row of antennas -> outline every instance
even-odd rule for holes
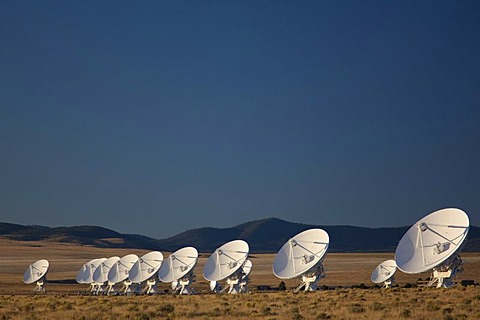
[[[416,274],[431,271],[433,276],[427,286],[448,287],[453,286],[453,277],[463,270],[463,263],[459,255],[465,243],[469,228],[469,219],[466,213],[459,209],[449,208],[433,212],[420,220],[407,231],[398,244],[395,254],[395,260],[384,261],[373,270],[371,277],[373,283],[382,283],[387,289],[395,282],[394,275],[397,268],[408,274]],[[91,260],[82,267],[77,275],[77,283],[91,284],[91,291],[96,294],[131,293],[131,288],[134,283],[137,291],[148,294],[157,293],[157,279],[166,283],[171,283],[173,291],[180,294],[194,294],[191,284],[196,280],[193,271],[198,259],[198,251],[192,247],[185,247],[173,253],[164,262],[162,253],[155,251],[146,254],[140,258],[132,253],[121,258],[115,257]],[[280,279],[301,278],[301,283],[295,290],[314,291],[318,289],[318,281],[326,275],[323,264],[329,245],[329,235],[324,229],[309,229],[294,236],[285,243],[276,255],[273,265],[273,273]],[[252,268],[252,262],[248,260],[249,246],[244,240],[233,240],[216,249],[206,262],[203,274],[204,278],[209,281],[211,291],[219,293],[239,293],[248,292],[249,275]],[[33,264],[24,273],[24,283],[37,283],[36,291],[45,291],[44,285],[49,265],[48,260],[39,260]],[[119,291],[114,287],[120,282],[124,287]]]
[[[191,286],[194,280],[193,270],[198,260],[198,251],[192,247],[185,247],[173,253],[164,261],[162,252],[152,251],[140,257],[134,254],[130,254],[121,258],[117,257],[105,258],[91,260],[83,266],[77,274],[77,282],[83,284],[90,284],[91,288],[90,291],[95,294],[128,294],[134,291],[138,293],[152,294],[157,293],[157,280],[167,283],[171,283],[172,289],[176,292],[183,294],[193,293]],[[123,286],[120,290],[116,289],[119,283]]]
[[[90,292],[94,294],[126,294],[137,293],[152,294],[157,293],[157,280],[166,283],[170,283],[173,291],[179,294],[190,294],[195,293],[191,285],[195,280],[194,269],[198,260],[198,251],[192,247],[185,247],[173,253],[164,261],[162,253],[157,251],[150,252],[140,257],[134,254],[129,254],[121,258],[117,257],[94,259],[84,264],[77,274],[76,281],[81,284],[90,284]],[[242,240],[236,240],[227,243],[220,247],[210,256],[204,268],[204,277],[210,281],[211,290],[220,293],[227,291],[229,293],[239,293],[248,291],[247,285],[249,281],[249,275],[253,264],[248,260],[249,248],[248,244]],[[45,285],[49,264],[48,260],[39,260],[29,266],[24,274],[24,282],[28,284],[36,283],[35,291],[46,292]],[[221,280],[226,280],[227,286],[222,287]],[[117,288],[121,284],[121,289]]]

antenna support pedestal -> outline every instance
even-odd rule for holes
[[[249,277],[248,275],[244,275],[241,280],[239,286],[240,284],[240,292],[243,293],[247,293],[248,291],[248,286],[247,286],[250,281]]]
[[[438,267],[433,269],[431,279],[427,286],[431,287],[436,285],[437,288],[448,288],[454,285],[453,281],[453,277],[459,273],[463,272],[463,261],[460,256],[455,256],[453,259],[449,260],[444,264]]]
[[[325,277],[325,270],[322,264],[321,264],[316,267],[315,267],[306,273],[302,275],[302,281],[300,285],[295,289],[295,293],[303,289],[304,287],[304,291],[314,291],[318,290],[318,286],[317,283],[320,279]]]
[[[190,285],[194,282],[195,282],[194,276],[192,272],[189,272],[189,273],[177,281],[176,282],[175,288],[173,288],[174,292],[178,292],[178,294],[184,294],[186,295],[195,293],[193,289]]]
[[[114,282],[110,282],[109,280],[108,285],[107,291],[106,294],[108,295],[117,293],[116,292],[114,288],[115,284]]]
[[[229,287],[228,293],[232,294],[241,293],[247,293],[248,291],[248,286],[247,286],[250,281],[249,277],[248,272],[243,269],[243,267],[242,266],[235,274],[228,278],[227,279],[227,283]]]
[[[233,294],[239,293],[241,292],[240,283],[240,278],[237,276],[228,277],[226,281],[229,286],[227,287],[225,287],[225,289],[228,288],[228,293]]]
[[[146,286],[143,291],[146,293],[144,294],[156,294],[158,290],[157,289],[156,284],[156,280],[155,278],[151,278],[146,281]]]
[[[391,288],[394,283],[396,282],[394,277],[393,276],[387,280],[384,281],[382,288],[384,289]]]
[[[41,280],[40,280],[36,282],[36,286],[34,290],[34,294],[35,293],[39,292],[46,293],[46,290],[44,286],[45,282],[43,279]]]
[[[132,285],[132,281],[128,280],[124,280],[126,281],[123,281],[123,286],[124,284],[123,290],[122,290],[124,294],[131,294],[132,292],[132,291],[130,287]]]
[[[92,294],[97,295],[98,295],[104,292],[104,288],[103,283],[92,283],[91,286],[91,290]]]
[[[245,264],[236,272],[226,279],[227,286],[224,288],[217,282],[211,280],[210,285],[211,291],[218,293],[222,293],[226,291],[231,294],[244,293],[248,293],[248,283],[250,282],[249,275],[251,268],[251,262],[248,260],[246,261],[249,262],[249,266],[245,266]]]

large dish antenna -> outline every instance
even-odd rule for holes
[[[115,292],[114,287],[117,283],[123,282],[124,286],[122,290],[123,293],[131,293],[130,286],[133,282],[128,279],[129,273],[133,266],[139,259],[137,255],[133,254],[130,254],[123,257],[114,264],[109,271],[107,278],[109,283],[108,294]]]
[[[100,263],[93,273],[93,274],[92,278],[93,282],[102,283],[108,281],[108,273],[114,264],[120,260],[120,257],[115,256],[107,259]]]
[[[218,281],[227,280],[228,287],[228,293],[237,293],[242,292],[240,285],[243,273],[243,267],[249,253],[249,248],[248,243],[242,240],[235,240],[227,243],[216,249],[214,253],[210,256],[205,265],[203,274],[205,279],[211,282],[211,289],[213,286],[213,291],[220,293],[226,291],[227,287],[223,290],[218,282]]]
[[[46,281],[46,277],[49,267],[49,262],[44,259],[37,261],[33,263],[28,267],[24,273],[23,278],[23,282],[27,284],[31,284],[35,282],[36,283],[36,287],[33,292],[46,292],[44,285]]]
[[[426,286],[449,287],[453,286],[453,277],[458,273],[463,271],[463,262],[459,254],[465,243],[469,228],[469,220],[468,216],[464,211],[454,208],[448,208],[433,212],[420,220],[407,231],[400,241],[396,249],[395,256],[395,260],[398,267],[401,271],[410,274],[415,274],[430,271],[432,271],[431,281]]]
[[[92,279],[94,284],[96,285],[96,289],[94,293],[98,294],[104,291],[105,289],[105,284],[108,280],[108,273],[114,264],[117,263],[120,259],[120,257],[115,256],[109,258],[105,260],[101,263],[96,268],[93,273]]]
[[[97,292],[99,289],[98,283],[95,283],[93,279],[93,275],[96,269],[106,260],[108,259],[104,258],[97,258],[91,260],[83,265],[78,272],[76,277],[76,281],[81,284],[90,284],[90,291],[93,293]]]
[[[137,260],[129,272],[128,279],[134,283],[139,284],[146,282],[145,287],[142,291],[148,294],[152,294],[157,292],[156,285],[156,275],[162,264],[163,260],[163,254],[158,251],[153,251],[144,255]]]
[[[323,261],[329,245],[329,236],[327,232],[322,229],[309,229],[298,234],[285,243],[276,255],[273,266],[273,271],[276,276],[281,279],[290,279],[302,276],[302,282],[296,291],[300,291],[303,287],[305,291],[312,291],[317,290],[317,281],[325,276],[323,265]]]
[[[195,280],[193,270],[198,260],[198,252],[196,248],[192,247],[184,247],[171,254],[164,262],[158,273],[159,279],[163,282],[172,284],[172,289],[179,294],[188,294],[195,293],[191,285]]]
[[[397,267],[395,260],[386,260],[377,266],[373,271],[371,275],[371,281],[376,284],[383,283],[383,288],[390,288],[395,281],[394,277]]]

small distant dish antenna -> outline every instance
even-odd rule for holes
[[[242,288],[241,284],[244,273],[245,261],[248,259],[249,249],[247,242],[240,240],[234,240],[223,245],[215,250],[215,252],[210,256],[205,265],[203,275],[206,280],[210,281],[210,287],[212,291],[220,293],[227,291],[228,287],[228,293],[238,293],[246,291],[246,287]],[[226,279],[228,286],[223,289],[218,282]]]
[[[118,262],[120,258],[116,256],[107,259],[102,262],[95,270],[92,277],[93,283],[95,285],[96,289],[93,294],[99,294],[103,292],[108,288],[106,284],[108,285],[108,273],[114,264]]]
[[[96,283],[93,279],[93,275],[96,269],[106,260],[108,259],[104,258],[96,258],[98,259],[93,259],[88,262],[84,264],[78,272],[76,277],[76,281],[81,284],[90,284],[90,292],[95,294],[95,293],[99,291],[99,283]]]
[[[44,286],[46,282],[46,277],[49,267],[49,262],[44,259],[37,261],[33,263],[28,267],[24,273],[23,279],[24,283],[29,284],[36,283],[36,288],[35,286],[34,292],[41,292],[46,293],[46,290]]]
[[[171,254],[164,262],[158,273],[158,277],[162,282],[171,283],[173,291],[180,294],[193,294],[194,291],[191,285],[195,280],[193,270],[198,260],[198,251],[193,247],[184,247]]]
[[[395,282],[394,275],[396,271],[397,267],[395,260],[386,260],[377,266],[373,271],[371,275],[371,281],[376,284],[383,283],[383,288],[390,288]]]
[[[128,279],[129,273],[133,266],[139,259],[137,255],[133,254],[130,254],[123,257],[116,262],[111,268],[108,273],[107,278],[109,283],[109,287],[106,294],[110,294],[115,293],[114,286],[118,283],[123,282],[124,287],[120,292],[126,294],[132,293],[130,287],[133,283]]]
[[[144,255],[137,260],[129,272],[128,278],[132,282],[140,285],[145,282],[144,290],[143,288],[141,292],[148,294],[153,294],[157,292],[156,283],[157,283],[156,278],[157,273],[161,266],[163,261],[163,254],[158,251],[153,251]]]
[[[302,281],[295,291],[303,290],[306,291],[315,291],[318,287],[317,283],[321,278],[325,277],[325,270],[323,266],[323,261],[329,245],[329,236],[327,232],[322,229],[309,229],[298,234],[285,243],[276,255],[273,266],[273,271],[276,276],[281,279],[289,279],[301,277]]]
[[[247,286],[250,281],[249,275],[251,272],[253,264],[252,263],[250,260],[246,260],[242,268],[242,276],[239,286],[240,284],[240,292],[244,293],[248,292],[248,288]]]
[[[464,211],[454,208],[448,208],[433,212],[420,220],[407,231],[400,241],[396,249],[395,256],[395,260],[398,267],[401,271],[410,274],[415,274],[429,271],[433,272],[431,278],[427,286],[445,287],[449,287],[453,286],[453,277],[458,273],[463,272],[463,262],[459,254],[465,243],[469,228],[469,220],[468,216]]]

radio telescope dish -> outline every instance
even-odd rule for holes
[[[243,277],[248,277],[251,272],[253,265],[251,261],[250,260],[246,260],[243,267],[243,273],[244,273]]]
[[[108,273],[111,268],[120,258],[116,256],[107,259],[102,262],[95,270],[92,277],[93,282],[99,283],[103,283],[107,281],[108,281]]]
[[[171,254],[164,262],[158,273],[158,276],[161,281],[167,283],[172,283],[172,289],[180,294],[188,294],[193,293],[193,288],[189,287],[194,281],[194,276],[193,271],[198,259],[198,251],[193,247],[184,247]]]
[[[464,211],[454,208],[448,208],[433,212],[420,220],[407,231],[400,241],[396,249],[395,256],[395,260],[398,267],[401,271],[410,274],[415,274],[430,271],[433,273],[429,286],[437,285],[437,287],[449,287],[453,285],[453,277],[459,272],[463,271],[463,263],[459,254],[465,243],[469,228],[469,220],[468,216]]]
[[[123,282],[124,286],[123,293],[131,293],[130,286],[133,283],[128,279],[129,273],[133,266],[139,259],[137,255],[133,254],[130,254],[123,257],[116,262],[111,268],[108,273],[107,278],[109,282],[109,286],[108,293],[114,292],[113,286],[117,283]]]
[[[107,259],[98,265],[94,271],[92,277],[93,283],[96,287],[94,291],[97,295],[98,294],[104,290],[104,285],[108,280],[108,273],[111,268],[120,258],[116,256]]]
[[[327,232],[322,229],[309,229],[298,234],[286,242],[276,255],[273,266],[273,271],[276,276],[281,279],[290,279],[302,276],[302,282],[296,291],[300,290],[303,288],[307,291],[312,291],[317,290],[317,281],[325,276],[323,265],[323,261],[329,245],[329,236]]]
[[[90,290],[91,292],[95,292],[99,291],[98,284],[94,282],[93,277],[93,275],[96,269],[106,260],[108,259],[104,258],[96,258],[98,259],[93,259],[88,262],[82,266],[82,267],[78,272],[76,277],[76,281],[81,284],[89,284],[91,285]]]
[[[128,276],[129,280],[135,283],[139,284],[146,281],[146,286],[143,291],[148,294],[156,293],[156,275],[162,264],[163,260],[163,254],[157,251],[153,251],[144,255],[136,261],[130,271]]]
[[[34,290],[35,293],[37,291],[42,292],[46,292],[44,285],[49,266],[49,262],[44,259],[35,262],[28,267],[24,273],[23,279],[24,283],[29,284],[36,282],[36,287]]]
[[[386,260],[376,267],[373,271],[371,275],[371,281],[374,283],[378,284],[383,283],[383,287],[386,288],[390,288],[393,283],[395,283],[394,275],[396,271],[397,267],[395,260]]]
[[[242,276],[240,282],[240,292],[248,292],[248,290],[247,286],[250,281],[249,275],[251,272],[253,265],[251,261],[250,260],[246,260],[242,267]]]
[[[224,280],[226,279],[229,286],[228,293],[236,293],[240,292],[240,284],[243,272],[243,266],[248,256],[249,250],[248,243],[242,240],[235,240],[227,243],[216,249],[214,253],[210,256],[205,265],[203,274],[205,279],[209,281],[215,281],[216,285],[214,291],[219,292],[225,291],[227,289],[220,289],[218,281]]]

